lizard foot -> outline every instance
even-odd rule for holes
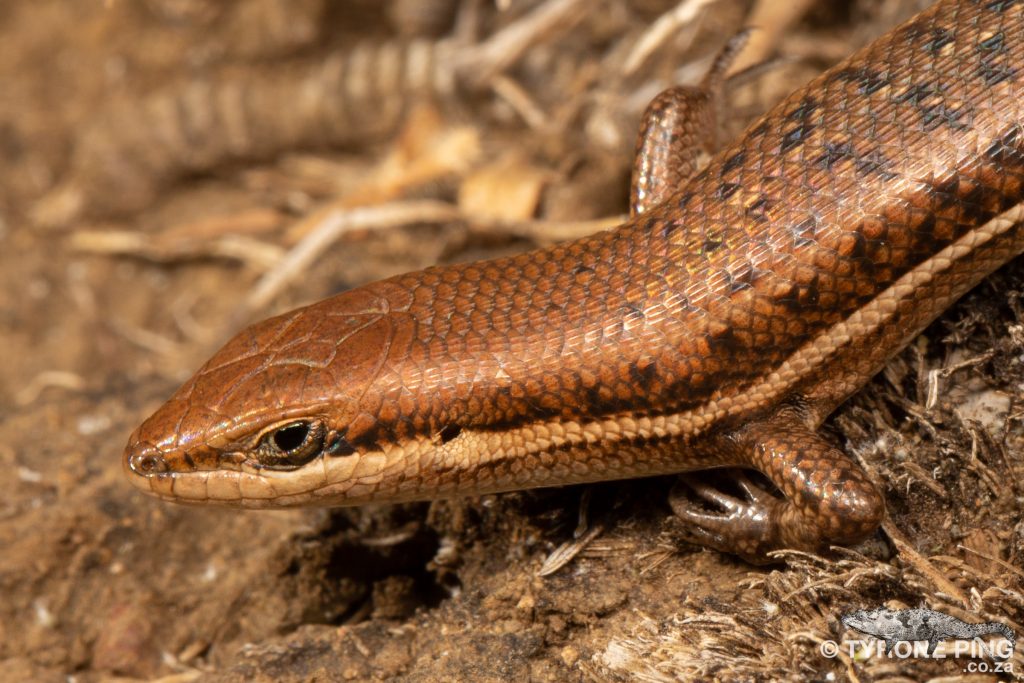
[[[782,546],[776,532],[784,501],[756,483],[743,470],[729,470],[733,481],[740,490],[741,497],[727,493],[698,476],[682,475],[670,494],[669,501],[674,513],[687,523],[686,534],[692,542],[737,555],[754,564],[764,564],[772,561],[765,554]],[[716,512],[708,511],[703,503],[719,508]],[[695,501],[688,492],[700,500]]]
[[[671,503],[676,514],[687,522],[687,532],[692,540],[719,550],[734,553],[753,563],[767,563],[766,553],[783,548],[820,552],[832,545],[856,543],[866,538],[876,530],[885,514],[884,500],[868,476],[843,453],[825,441],[808,426],[809,420],[796,406],[786,406],[764,420],[750,423],[714,444],[721,460],[743,464],[763,474],[778,491],[771,492],[750,478],[748,472],[729,470],[729,480],[738,487],[738,495],[732,495],[693,477],[683,478],[693,497],[673,492]]]

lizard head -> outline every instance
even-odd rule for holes
[[[893,609],[882,607],[871,610],[857,610],[842,616],[841,621],[844,626],[872,635],[879,635],[893,631],[891,625],[897,616]]]
[[[357,438],[374,424],[372,417],[359,410],[360,398],[375,384],[394,338],[396,322],[390,315],[390,301],[366,287],[255,324],[235,336],[131,435],[123,457],[124,470],[133,484],[145,492],[178,502],[219,503],[259,507],[309,503],[310,494],[358,464]]]

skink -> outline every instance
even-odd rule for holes
[[[859,540],[875,530],[884,514],[884,500],[861,468],[814,431],[827,416],[952,302],[1024,248],[1024,37],[1024,3],[1019,0],[944,0],[844,61],[780,103],[698,172],[614,231],[509,258],[433,268],[376,282],[254,325],[231,340],[132,435],[124,455],[125,471],[136,487],[169,501],[265,507],[398,502],[726,467],[759,469],[779,491],[773,493],[741,476],[739,497],[701,486],[696,492],[720,511],[683,499],[673,505],[698,541],[754,559],[778,547],[812,549]]]

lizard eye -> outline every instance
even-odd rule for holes
[[[324,423],[318,420],[292,422],[266,433],[259,442],[255,451],[257,459],[264,467],[279,469],[291,469],[296,468],[310,461],[322,452],[326,431]]]

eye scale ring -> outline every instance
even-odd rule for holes
[[[326,431],[323,421],[315,420],[298,420],[287,423],[265,433],[260,439],[254,451],[255,457],[261,466],[270,469],[280,469],[284,470],[295,469],[309,462],[323,453]]]

